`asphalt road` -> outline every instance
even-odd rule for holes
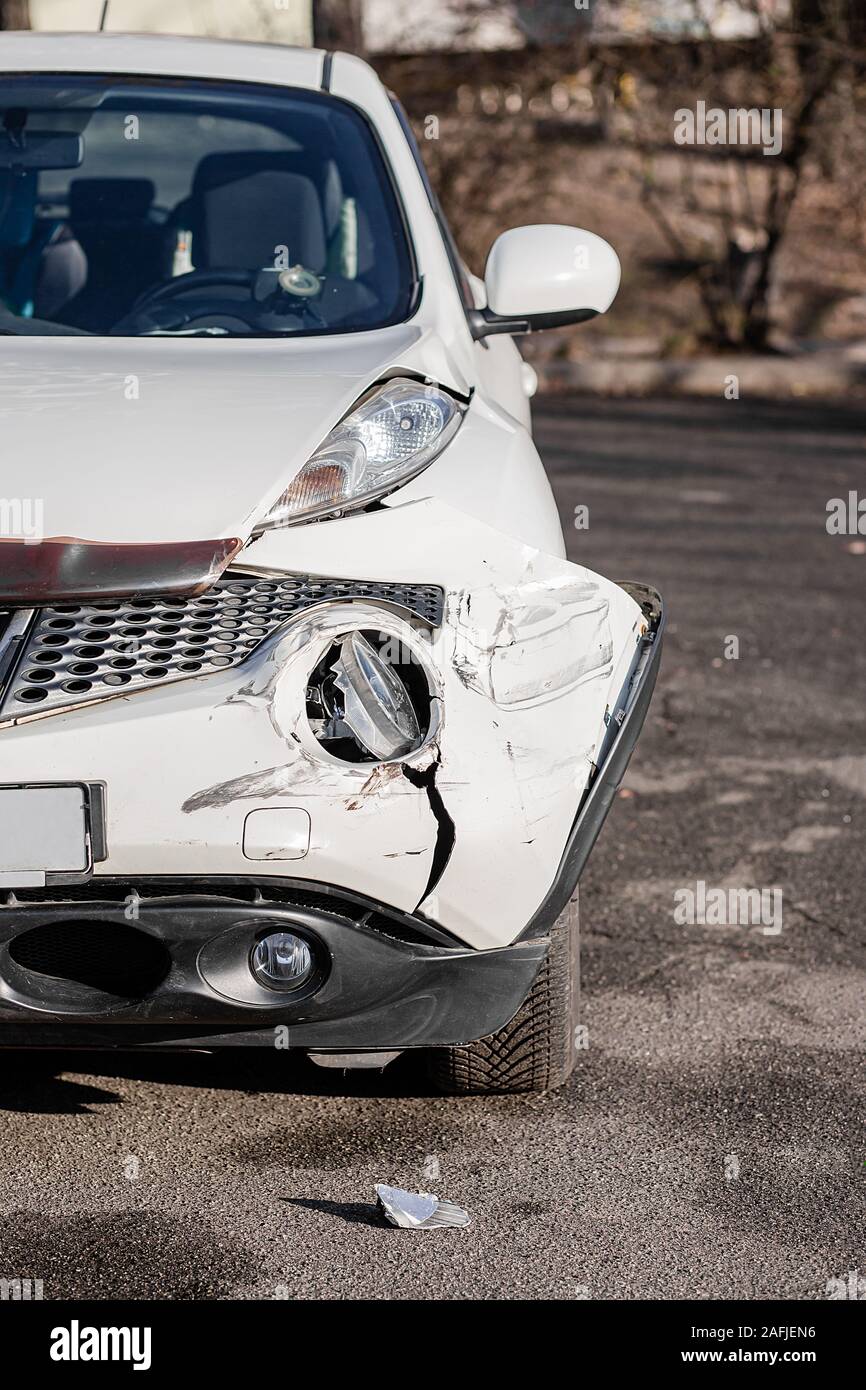
[[[42,1278],[45,1297],[598,1298],[826,1297],[827,1281],[866,1267],[862,1238],[864,1039],[866,988],[863,911],[866,852],[866,556],[856,538],[826,534],[826,501],[865,486],[866,413],[816,405],[555,400],[537,409],[538,433],[563,511],[571,556],[616,578],[645,578],[665,592],[671,618],[659,689],[628,778],[583,879],[584,1013],[589,1045],[569,1086],[548,1097],[455,1100],[432,1096],[411,1059],[376,1077],[342,1078],[278,1054],[240,1058],[0,1054],[0,1275]],[[777,936],[753,926],[678,926],[673,917],[675,890],[703,881],[712,886],[782,888],[783,920]],[[394,1232],[370,1220],[375,1181],[432,1189],[468,1206],[474,1222],[466,1231]],[[572,528],[575,505],[589,505],[589,530]],[[727,637],[739,637],[739,659],[725,659]]]

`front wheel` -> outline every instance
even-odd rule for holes
[[[579,914],[577,888],[575,894],[552,927],[548,954],[524,1003],[509,1024],[491,1035],[466,1045],[430,1050],[428,1065],[430,1077],[441,1091],[451,1094],[507,1094],[548,1091],[563,1085],[573,1069],[576,1055],[576,1031],[578,1023],[579,978]]]

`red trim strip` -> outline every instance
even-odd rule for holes
[[[0,538],[0,606],[37,606],[81,600],[94,600],[145,596],[157,593],[193,596],[206,590],[216,581],[242,545],[237,538],[173,543],[134,545],[89,542],[68,538],[57,538],[30,544],[17,539]]]

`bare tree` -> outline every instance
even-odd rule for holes
[[[758,34],[738,68],[732,65],[708,25],[703,30],[688,85],[701,96],[713,93],[712,106],[758,106],[783,112],[784,140],[779,155],[765,161],[762,150],[727,147],[679,149],[679,190],[657,177],[658,146],[640,117],[632,122],[631,139],[641,154],[641,199],[682,266],[693,265],[706,323],[705,337],[715,346],[766,350],[771,327],[770,304],[777,261],[808,160],[815,155],[816,135],[845,68],[865,58],[853,46],[863,32],[855,0],[794,0],[789,21],[770,23],[757,0],[751,0]],[[692,229],[697,219],[705,226],[708,214],[718,227],[715,244],[697,243]],[[744,72],[750,73],[760,96],[745,103],[738,101]],[[727,177],[708,177],[709,160],[717,172],[725,166]],[[693,166],[697,156],[705,165],[703,178],[696,176]],[[701,23],[702,7],[694,0],[695,24]]]
[[[0,0],[0,30],[24,30],[30,28],[29,0]]]
[[[363,54],[364,48],[361,0],[313,0],[313,43],[315,47],[348,51],[359,55]]]

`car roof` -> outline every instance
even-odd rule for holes
[[[99,73],[179,76],[260,82],[313,89],[321,88],[325,53],[319,49],[205,38],[142,34],[33,32],[0,33],[0,70],[10,74],[16,72]]]

